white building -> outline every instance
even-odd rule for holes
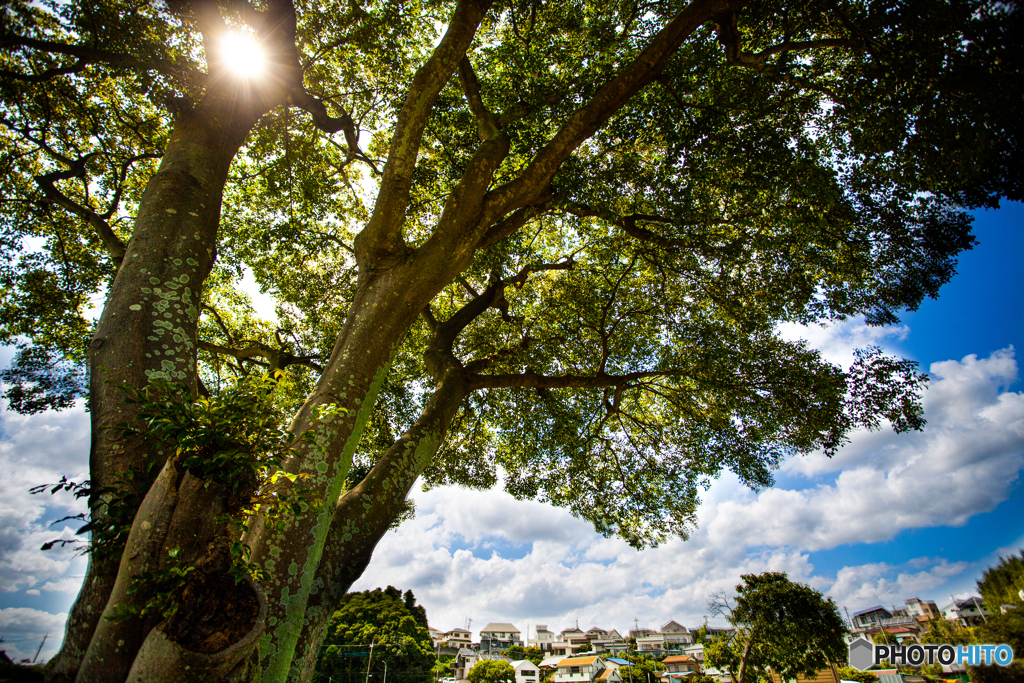
[[[553,643],[555,639],[555,634],[547,629],[546,625],[537,625],[535,629],[536,638],[528,639],[528,647],[537,647],[544,652],[551,652]]]
[[[510,662],[515,671],[515,683],[539,683],[540,680],[539,667],[528,660],[518,660]]]

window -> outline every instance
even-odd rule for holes
[[[576,666],[572,666],[574,667],[570,667],[570,673],[571,673],[575,674],[580,673],[580,667]]]

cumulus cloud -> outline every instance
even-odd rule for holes
[[[863,315],[836,322],[807,326],[790,323],[781,324],[777,329],[784,338],[792,340],[801,339],[807,341],[809,346],[820,351],[823,357],[829,361],[848,368],[854,361],[853,349],[877,346],[891,349],[898,353],[899,343],[905,340],[911,331],[907,325],[879,327],[866,325]]]
[[[71,566],[74,551],[57,549],[40,553],[41,544],[58,538],[75,538],[75,527],[71,524],[50,527],[52,520],[86,511],[86,501],[76,499],[69,493],[31,495],[28,490],[35,486],[55,483],[62,474],[75,481],[87,479],[89,420],[80,402],[72,410],[25,416],[10,412],[2,412],[3,433],[0,439],[0,459],[5,475],[0,480],[0,591],[8,592],[29,588],[52,590],[38,584],[59,579]]]
[[[45,661],[56,652],[62,640],[64,624],[67,617],[66,613],[53,614],[35,609],[18,607],[0,609],[0,631],[5,637],[3,648],[12,660],[31,659],[45,636],[46,640],[38,661]]]

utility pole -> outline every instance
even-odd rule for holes
[[[33,665],[35,663],[40,653],[42,648],[46,641],[48,637],[48,633],[46,633],[43,638],[32,661]]]
[[[371,644],[369,652],[367,668],[365,678],[366,683],[368,683],[370,672],[370,668],[372,661],[372,654],[375,640],[373,637],[371,640]]]

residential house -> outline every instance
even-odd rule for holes
[[[553,677],[554,683],[593,683],[597,680],[601,680],[605,683],[619,683],[620,678],[609,678],[610,674],[602,679],[598,678],[605,670],[611,669],[599,655],[590,655],[566,658],[561,661]],[[617,672],[612,672],[617,677]]]
[[[574,656],[582,651],[588,651],[590,648],[590,644],[584,633],[577,628],[570,628],[562,631],[557,639],[552,643],[552,654],[560,654],[564,657],[570,657]]]
[[[480,651],[490,654],[496,654],[514,645],[521,645],[520,638],[520,631],[513,625],[509,623],[490,623],[480,631]]]
[[[444,633],[440,634],[441,645],[445,647],[460,648],[469,648],[472,644],[472,636],[471,632],[465,629],[456,628]]]
[[[518,660],[510,662],[515,671],[515,683],[540,683],[541,678],[539,666],[528,660]]]
[[[454,678],[457,680],[466,680],[469,672],[479,659],[479,654],[475,651],[465,647],[459,649],[452,665]]]
[[[545,658],[540,662],[539,667],[544,675],[541,677],[543,678],[549,673],[557,669],[559,664],[565,657],[561,655],[552,655]]]
[[[547,629],[546,625],[537,625],[535,629],[536,638],[528,639],[528,646],[533,647],[537,647],[544,652],[551,652],[553,643],[555,639],[555,634]]]
[[[880,626],[880,622],[886,619],[892,619],[893,615],[890,611],[878,605],[877,605],[853,614],[853,623],[854,629],[868,629]]]
[[[442,634],[435,628],[428,626],[428,633],[432,641],[433,647],[438,648],[441,644],[442,638]]]
[[[942,608],[941,611],[943,617],[948,620],[958,620],[962,625],[969,626],[976,626],[985,622],[989,612],[985,609],[983,601],[978,597],[971,597],[964,600],[955,600]]]
[[[596,678],[596,683],[621,683],[622,679],[616,667],[614,668],[610,667],[601,671]]]
[[[690,655],[672,655],[661,661],[666,667],[665,671],[670,674],[673,673],[700,673],[701,669],[700,664],[694,656]]]
[[[629,637],[635,640],[642,637],[647,637],[658,633],[658,631],[650,628],[643,627],[641,628],[630,629],[628,633]]]
[[[666,649],[672,650],[676,650],[682,647],[693,643],[693,635],[686,627],[681,625],[674,621],[671,621],[661,627],[661,633],[664,639]]]
[[[666,648],[666,643],[664,635],[659,632],[655,632],[650,635],[636,638],[636,648],[638,653],[656,656],[665,652]]]
[[[614,654],[622,654],[627,652],[629,646],[616,629],[613,629],[607,632],[603,638],[591,641],[592,650],[596,653],[607,652]]]

